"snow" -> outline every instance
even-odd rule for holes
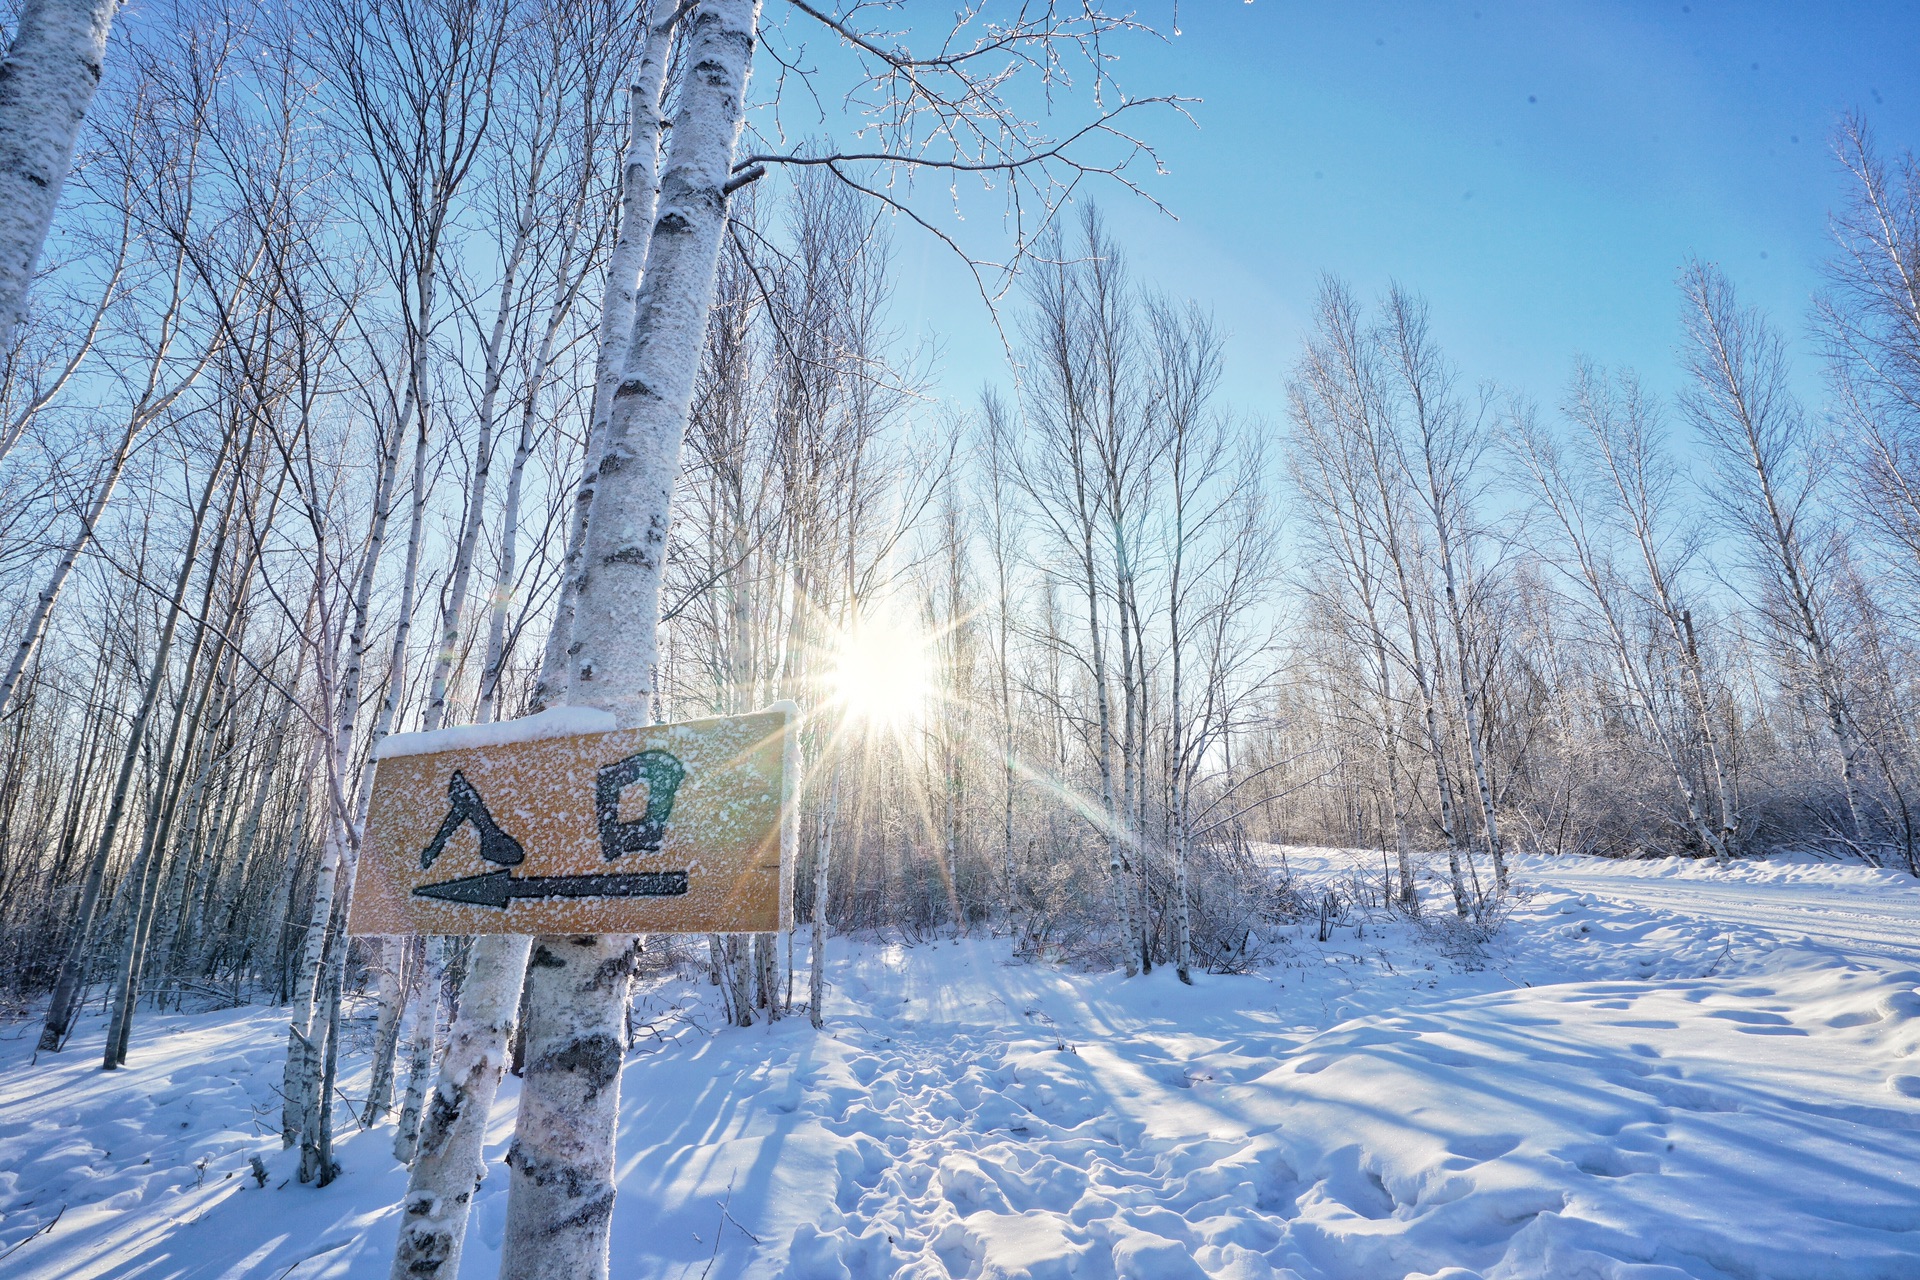
[[[425,732],[388,735],[375,747],[374,759],[430,754],[456,750],[470,750],[554,738],[609,732],[617,728],[614,714],[594,707],[556,706],[527,717],[481,725],[458,725]]]
[[[1665,909],[1709,913],[1723,919],[1761,925],[1779,936],[1819,941],[1855,953],[1870,953],[1908,962],[1916,959],[1912,878],[1902,871],[1804,858],[1778,862],[1736,862],[1724,868],[1684,858],[1624,863],[1585,858],[1582,871],[1561,871],[1553,881],[1564,888],[1606,893],[1630,883],[1633,900],[1641,904]]]
[[[979,937],[924,944],[834,943],[825,1034],[798,1018],[745,1030],[724,1028],[704,983],[655,979],[640,997],[641,1034],[625,1075],[612,1252],[619,1277],[1077,1277],[1081,1280],[1592,1277],[1598,1280],[1913,1277],[1920,1270],[1920,971],[1889,931],[1920,927],[1920,889],[1899,874],[1816,863],[1737,865],[1520,860],[1511,922],[1485,945],[1437,918],[1420,927],[1354,913],[1321,945],[1309,925],[1258,976],[1126,979],[1013,961],[1003,940]],[[0,1029],[0,1252],[6,1277],[340,1277],[384,1274],[404,1182],[385,1127],[363,1133],[342,1112],[344,1177],[324,1191],[298,1185],[276,1135],[282,1015],[258,1008],[144,1018],[126,1071],[97,1070],[101,1020],[89,1016],[65,1053],[28,1068],[34,1023]],[[461,1276],[491,1279],[498,1267],[515,1081],[509,1078],[498,1105]],[[1379,866],[1340,854],[1286,850],[1295,873],[1330,880]],[[355,1028],[343,1080],[349,1098],[365,1086],[364,1030]],[[247,1170],[256,1153],[270,1169],[262,1190]]]

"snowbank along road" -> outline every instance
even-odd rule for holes
[[[624,1083],[614,1273],[626,1276],[1131,1278],[1592,1277],[1601,1280],[1920,1277],[1920,973],[1903,940],[1920,936],[1920,891],[1895,873],[1802,864],[1733,867],[1522,861],[1522,896],[1504,933],[1482,947],[1449,926],[1350,912],[1323,945],[1303,928],[1261,974],[1178,984],[1169,972],[1131,981],[1012,961],[1004,941],[979,938],[924,945],[836,944],[826,1034],[797,1019],[747,1030],[719,1029],[701,984],[657,979],[640,1000],[647,1020]],[[383,1129],[343,1140],[344,1177],[323,1192],[297,1184],[277,1140],[280,1014],[260,1008],[154,1018],[123,1073],[99,1073],[92,1020],[60,1058],[28,1068],[33,1023],[6,1028],[0,1046],[0,1253],[0,1276],[13,1277],[340,1277],[384,1274],[403,1180]],[[462,1276],[494,1276],[505,1210],[503,1152],[515,1098],[503,1092]],[[1307,880],[1354,871],[1347,856],[1289,850],[1289,866]],[[268,1166],[264,1188],[248,1172],[254,1154]]]

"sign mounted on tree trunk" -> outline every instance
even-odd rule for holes
[[[544,719],[414,736],[404,751],[384,750],[377,767],[348,925],[355,935],[746,933],[779,931],[789,922],[797,774],[794,710],[787,704],[751,715],[565,736],[519,735],[515,727]]]

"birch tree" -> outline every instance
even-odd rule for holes
[[[1082,602],[1087,649],[1068,651],[1085,665],[1094,703],[1092,754],[1098,771],[1100,825],[1116,912],[1121,926],[1123,965],[1128,976],[1138,973],[1140,948],[1135,924],[1132,868],[1126,856],[1122,813],[1115,787],[1115,734],[1111,707],[1108,638],[1102,594],[1104,563],[1098,552],[1102,527],[1098,473],[1088,419],[1094,377],[1070,277],[1064,265],[1047,269],[1033,288],[1035,306],[1027,337],[1033,351],[1028,410],[1030,450],[1019,471],[1021,484],[1077,572],[1072,587]]]
[[[1393,417],[1390,377],[1376,327],[1366,325],[1356,301],[1341,283],[1328,279],[1320,290],[1317,329],[1303,356],[1292,401],[1296,424],[1305,423],[1295,467],[1310,466],[1312,480],[1304,491],[1339,550],[1336,558],[1363,601],[1374,586],[1387,594],[1385,611],[1362,612],[1382,695],[1391,701],[1391,670],[1397,666],[1413,681],[1434,784],[1438,823],[1448,853],[1450,878],[1457,915],[1468,915],[1470,899],[1461,861],[1462,841],[1440,711],[1439,652],[1427,639],[1424,612],[1429,560],[1415,520],[1416,505]],[[1402,894],[1410,881],[1411,865],[1403,871]],[[1369,561],[1369,546],[1378,557],[1378,568]],[[1397,761],[1388,760],[1390,783]]]
[[[1340,570],[1340,578],[1323,577],[1315,600],[1331,624],[1349,635],[1363,653],[1374,694],[1373,716],[1384,759],[1403,903],[1414,900],[1408,805],[1403,790],[1395,672],[1409,662],[1394,631],[1393,569],[1397,532],[1393,491],[1380,488],[1381,473],[1374,463],[1380,447],[1382,401],[1371,356],[1346,295],[1322,288],[1321,328],[1302,359],[1289,393],[1296,432],[1291,460],[1295,485],[1308,509],[1316,547]],[[1465,900],[1456,851],[1450,849],[1457,906],[1464,912]],[[1450,799],[1442,792],[1444,822],[1450,824]]]
[[[1396,393],[1403,413],[1402,464],[1413,475],[1438,562],[1445,618],[1454,650],[1456,684],[1484,830],[1495,869],[1496,887],[1503,893],[1508,888],[1508,875],[1484,744],[1482,692],[1471,665],[1470,616],[1473,604],[1465,577],[1464,555],[1471,528],[1473,470],[1485,443],[1480,422],[1470,420],[1454,389],[1454,375],[1431,338],[1425,304],[1396,287],[1388,295],[1383,325],[1386,354],[1397,379]]]
[[[749,0],[707,0],[691,16],[686,78],[661,174],[660,193],[622,379],[614,394],[589,517],[575,611],[569,702],[610,710],[621,728],[649,723],[658,673],[658,622],[670,506],[721,244],[733,145],[741,124],[759,6]],[[541,938],[528,974],[527,1068],[510,1160],[513,1178],[502,1264],[504,1277],[604,1276],[613,1192],[612,1143],[625,1041],[625,998],[635,944],[632,938]]]
[[[1174,960],[1180,981],[1191,984],[1194,953],[1192,864],[1196,842],[1194,794],[1206,761],[1230,718],[1230,703],[1244,692],[1236,678],[1247,657],[1236,634],[1244,614],[1260,597],[1257,566],[1269,546],[1258,498],[1258,458],[1243,450],[1236,460],[1232,429],[1212,404],[1223,370],[1223,339],[1210,317],[1194,305],[1179,309],[1160,297],[1146,303],[1151,352],[1149,418],[1165,441],[1164,528],[1166,647],[1169,682],[1166,758],[1169,853],[1174,867]]]
[[[1767,619],[1804,660],[1839,761],[1847,824],[1842,837],[1857,844],[1871,839],[1859,786],[1860,742],[1848,705],[1849,695],[1832,632],[1814,493],[1823,472],[1805,413],[1789,388],[1785,346],[1759,311],[1740,306],[1732,286],[1716,266],[1695,261],[1682,272],[1686,341],[1682,356],[1691,381],[1680,397],[1680,406],[1711,455],[1722,484],[1715,506],[1750,550],[1765,587]]]
[[[1653,676],[1640,656],[1637,630],[1603,530],[1596,528],[1589,494],[1574,480],[1556,442],[1546,435],[1528,406],[1516,410],[1512,433],[1513,449],[1564,552],[1554,557],[1564,573],[1575,582],[1602,628],[1613,659],[1638,711],[1641,725],[1657,747],[1675,791],[1686,810],[1686,820],[1703,851],[1724,859],[1729,851],[1699,792],[1680,736],[1666,718]]]
[[[6,57],[0,61],[0,176],[0,350],[11,349],[26,308],[26,298],[70,167],[82,123],[104,73],[106,45],[121,0],[28,0],[22,5]]]
[[[1661,447],[1653,404],[1632,375],[1618,374],[1609,381],[1604,372],[1582,361],[1577,367],[1566,409],[1581,429],[1575,448],[1592,473],[1601,476],[1614,513],[1611,523],[1629,533],[1643,574],[1641,590],[1658,623],[1684,686],[1694,736],[1709,773],[1717,823],[1712,847],[1726,857],[1734,853],[1740,828],[1739,802],[1730,778],[1727,747],[1693,617],[1682,580],[1700,544],[1696,531],[1674,520],[1676,473]]]

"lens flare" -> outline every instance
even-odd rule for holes
[[[899,731],[918,721],[926,713],[933,686],[928,638],[923,632],[882,615],[861,619],[838,639],[833,670],[833,686],[837,701],[848,717],[874,730]]]

